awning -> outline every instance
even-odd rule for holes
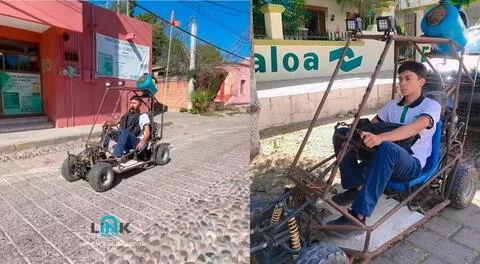
[[[0,25],[28,30],[41,33],[51,27],[57,27],[72,31],[83,32],[83,4],[79,1],[0,1]]]

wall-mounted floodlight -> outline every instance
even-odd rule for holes
[[[393,32],[395,33],[396,22],[394,18],[391,16],[382,16],[376,18],[377,27],[377,31],[381,32],[385,32],[385,34],[390,34],[388,33]]]
[[[125,84],[125,82],[123,81],[118,81],[118,86],[122,86],[122,88]]]
[[[107,87],[111,87],[111,83],[110,82],[106,82],[105,85]]]
[[[356,17],[358,18],[347,18],[346,21],[346,29],[348,32],[352,32],[354,35],[359,32],[361,33],[363,29],[363,24],[364,26],[363,19],[360,17]]]

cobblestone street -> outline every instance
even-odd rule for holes
[[[429,263],[427,264],[448,263],[454,264],[459,263],[480,263],[480,182],[478,180],[476,194],[472,206],[462,210],[453,209],[448,207],[430,221],[372,261],[372,263],[380,264]],[[305,135],[306,129],[296,129],[282,131],[277,135],[267,135],[262,141],[262,147],[263,153],[254,160],[251,165],[253,175],[252,182],[252,196],[278,197],[274,194],[282,193],[285,185],[291,184],[284,177]],[[314,128],[300,160],[302,167],[306,168],[333,154],[333,148],[331,142],[335,122]],[[480,172],[480,132],[470,132],[466,144],[464,162],[474,164]],[[338,176],[334,183],[340,183]]]
[[[173,125],[165,128],[165,141],[172,144],[170,163],[162,167],[154,167],[148,170],[126,173],[114,188],[104,193],[96,193],[86,181],[68,182],[62,178],[59,168],[68,150],[75,153],[81,150],[81,141],[53,147],[58,152],[27,159],[18,159],[0,164],[0,247],[1,263],[119,263],[123,260],[133,263],[198,263],[221,259],[234,263],[248,262],[248,202],[249,196],[248,155],[249,117],[245,115],[230,116],[219,118],[173,113]],[[110,214],[116,216],[121,223],[130,223],[128,228],[131,232],[108,238],[91,233],[91,223],[99,224],[101,217]]]

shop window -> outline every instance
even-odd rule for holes
[[[18,64],[18,60],[17,55],[11,54],[5,54],[4,57],[5,70],[17,70]]]
[[[39,65],[38,56],[34,55],[20,54],[19,55],[15,54],[10,54],[0,53],[0,70],[20,71],[33,72],[39,72]]]
[[[28,71],[30,67],[29,68],[30,60],[30,56],[24,55],[18,55],[18,70],[23,71]]]

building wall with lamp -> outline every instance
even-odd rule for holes
[[[264,39],[254,39],[254,48],[255,81],[262,107],[259,122],[260,129],[310,121],[326,89],[330,78],[338,62],[346,44],[346,40],[331,39],[329,35],[323,40],[314,40],[310,34],[307,38],[300,36],[296,39],[286,39],[281,36],[268,36]],[[340,68],[337,79],[328,98],[320,117],[333,117],[340,113],[357,109],[382,51],[385,46],[385,42],[370,40],[354,40],[347,51],[345,59]],[[376,81],[366,107],[370,109],[378,108],[391,98],[394,63],[394,52],[392,44],[383,62],[382,75]],[[306,9],[322,12],[321,17],[326,20],[331,20],[331,15],[335,14],[334,20],[321,26],[329,30],[342,26],[340,31],[346,31],[345,17],[355,13],[358,9],[343,9],[334,1],[322,1],[310,0],[306,2]],[[384,7],[376,10],[376,16],[394,15],[395,3],[388,3],[390,7]],[[271,20],[266,26],[281,28],[283,24],[281,20]],[[374,27],[369,31],[364,31],[363,34],[382,34]],[[272,8],[269,10],[282,10],[279,8]],[[265,14],[266,19],[270,14]]]
[[[45,115],[59,128],[89,124],[93,122],[106,88],[104,83],[109,82],[115,84],[120,80],[124,80],[127,86],[133,86],[141,71],[151,72],[151,62],[152,28],[149,24],[82,1],[16,1],[8,2],[2,1],[0,5],[0,76],[4,76],[0,84],[0,118],[9,118]],[[99,123],[110,117],[119,92],[109,94],[105,101],[105,106],[100,112]],[[129,95],[123,93],[118,112],[126,111]]]

